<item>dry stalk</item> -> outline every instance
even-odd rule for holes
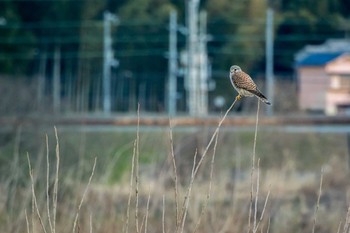
[[[163,193],[162,208],[162,233],[165,233],[165,197]]]
[[[91,174],[89,178],[88,183],[84,191],[83,195],[79,204],[78,208],[73,225],[73,233],[75,233],[77,223],[80,211],[84,200],[91,183],[92,177],[93,177],[96,165],[97,158],[95,157],[93,166]]]
[[[213,143],[216,136],[219,132],[220,128],[222,124],[226,118],[228,114],[234,106],[237,101],[237,99],[235,99],[235,100],[228,109],[220,121],[209,142],[206,147],[196,167],[194,172],[194,176],[196,175],[199,169],[201,164],[206,156],[207,153],[212,144]]]
[[[147,202],[146,209],[145,224],[145,231],[143,232],[147,233],[148,220],[149,210],[150,196],[150,192],[151,194],[150,188],[149,190]]]
[[[343,233],[348,233],[349,229],[350,221],[350,207],[349,205],[346,215],[345,222],[343,228]]]
[[[255,132],[254,136],[253,153],[252,157],[251,176],[251,184],[250,199],[250,203],[248,221],[248,233],[250,232],[251,228],[251,216],[252,212],[253,198],[254,186],[253,179],[255,171],[255,166],[256,148],[257,135],[258,127],[259,112],[260,106],[260,101],[258,100],[257,110],[256,117]]]
[[[26,223],[27,233],[30,233],[30,227],[27,213],[27,211],[25,208],[25,217]]]
[[[257,224],[253,232],[255,233],[255,231],[256,233],[260,224],[263,219],[267,204],[270,194],[270,188],[269,186],[269,190],[265,200],[263,209],[261,215]],[[269,220],[270,222],[270,219]]]
[[[142,232],[145,221],[146,217],[146,216],[147,215],[143,216],[139,230],[141,231],[139,232]]]
[[[338,225],[337,233],[340,233],[340,229],[342,224],[342,221],[340,221]]]
[[[213,174],[214,168],[214,164],[216,152],[217,145],[218,139],[219,134],[217,134],[215,138],[214,149],[213,147],[213,152],[210,169],[210,175],[209,184],[206,201],[205,200],[204,206],[202,209],[201,213],[194,230],[193,233],[197,232],[198,229],[202,218],[203,216],[206,212],[209,200],[210,200],[212,185]]]
[[[270,226],[271,220],[271,218],[269,218],[268,223],[267,229],[266,233],[269,233]]]
[[[172,130],[172,125],[170,119],[169,120],[169,134],[170,146],[172,161],[174,176],[174,189],[175,201],[176,223],[176,230],[177,232],[180,223],[179,214],[179,206],[178,201],[179,203],[178,196],[178,179],[176,163],[174,151],[173,135]]]
[[[315,209],[313,222],[312,233],[316,232],[315,231],[316,222],[317,218],[317,214],[319,207],[320,198],[322,193],[322,189],[323,175],[323,167],[321,170],[321,174],[320,183],[318,196],[317,201],[316,207]]]
[[[34,182],[33,173],[30,160],[28,153],[27,152],[27,157],[29,170],[30,180],[31,178],[32,194],[33,200],[35,211],[36,209],[36,213],[39,219],[39,221],[43,231],[46,233],[47,233],[46,229],[43,222],[37,203],[37,200],[35,192]],[[33,233],[34,233],[34,219],[32,219],[33,229]]]
[[[194,160],[194,161],[190,183],[185,196],[181,215],[182,215],[181,219],[182,219],[181,233],[183,233],[184,229],[184,224],[186,219],[191,193],[194,180],[195,177],[200,167],[200,166],[205,158],[208,151],[220,129],[220,128],[226,117],[231,110],[234,106],[238,99],[236,98],[229,108],[228,108],[226,112],[220,121],[210,140],[205,149],[203,153],[201,158],[197,164],[194,162],[197,160]],[[195,159],[196,159],[197,154],[196,150]]]
[[[57,206],[58,188],[58,183],[59,175],[58,177],[59,171],[60,158],[59,141],[57,132],[57,128],[55,126],[54,128],[56,140],[56,170],[54,186],[53,193],[53,233],[57,232],[56,231],[56,220]]]
[[[35,206],[34,202],[35,203],[34,199],[33,190],[32,191],[32,200],[31,204],[32,202],[31,209],[31,219],[32,229],[32,233],[36,232],[35,231],[34,217],[35,215]],[[31,190],[32,188],[34,186],[31,186]],[[32,181],[31,183],[33,183]],[[28,154],[27,155],[28,157]]]
[[[136,153],[136,141],[135,139],[133,149],[133,153],[131,165],[131,170],[129,186],[129,192],[128,201],[126,217],[125,228],[123,232],[128,233],[129,231],[129,223],[130,211],[131,199],[133,186],[134,172],[134,164]]]
[[[94,232],[93,231],[92,222],[92,214],[90,213],[89,223],[90,233]]]
[[[183,233],[184,229],[184,226],[187,215],[189,204],[189,202],[193,185],[195,173],[196,162],[197,156],[197,149],[196,149],[193,161],[193,165],[192,167],[190,183],[188,189],[184,198],[184,201],[182,209],[182,214],[181,227],[181,231],[179,232]]]
[[[260,178],[260,158],[258,159],[257,168],[257,172],[256,189],[255,197],[254,210],[254,217],[253,232],[255,233],[257,229],[257,224],[256,226],[257,222],[256,223],[257,219],[257,208],[259,192]]]
[[[49,152],[49,148],[48,137],[46,133],[45,137],[46,141],[46,162],[47,160],[46,169],[47,167],[46,172],[46,200],[47,210],[47,214],[50,230],[53,233],[56,231],[53,229],[52,220],[51,222],[50,205],[49,190],[50,174],[50,167]]]
[[[135,218],[136,232],[139,233],[138,213],[139,203],[139,132],[140,114],[140,104],[138,104],[137,117],[137,126],[136,145],[136,156],[135,165],[136,163],[135,170],[135,190],[136,194],[135,207]]]

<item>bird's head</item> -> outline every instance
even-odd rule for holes
[[[232,65],[234,66],[231,66],[230,70],[230,74],[234,74],[239,72],[242,71],[240,67],[236,65]]]

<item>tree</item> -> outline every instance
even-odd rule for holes
[[[0,2],[0,16],[3,20],[3,25],[0,25],[0,73],[20,74],[27,71],[28,66],[31,62],[31,59],[35,58],[36,39],[32,32],[28,29],[22,26],[23,24],[20,15],[19,15],[15,5],[10,1],[6,1],[4,2]]]

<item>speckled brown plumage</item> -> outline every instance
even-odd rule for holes
[[[240,67],[236,65],[235,65],[230,68],[230,79],[232,84],[239,94],[238,99],[242,96],[246,96],[250,97],[255,96],[257,97],[263,102],[270,105],[271,104],[267,99],[260,91],[252,79],[249,75],[242,71]]]

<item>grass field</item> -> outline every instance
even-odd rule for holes
[[[65,130],[58,127],[58,147],[53,128],[42,131],[30,131],[20,128],[10,135],[2,135],[3,141],[0,148],[0,192],[0,232],[177,232],[236,232],[349,232],[349,217],[347,213],[350,197],[347,139],[345,134],[291,133],[260,129],[257,136],[255,164],[252,170],[252,159],[254,144],[254,130],[222,129],[206,154],[205,149],[214,132],[213,128],[199,128],[191,130],[180,130],[175,127],[172,132],[166,127],[155,130],[120,130],[106,132]],[[29,174],[27,154],[34,174],[32,182]],[[199,162],[198,173],[191,179],[195,169]],[[57,158],[59,158],[58,178],[56,175]],[[92,173],[95,157],[97,158],[96,167]],[[174,173],[174,160],[176,165],[176,177]],[[322,177],[321,196],[319,186]],[[33,189],[37,200],[33,200]]]

